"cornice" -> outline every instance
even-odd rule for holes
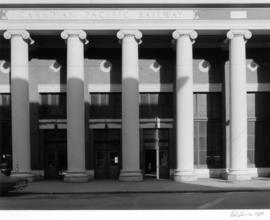
[[[270,4],[269,0],[256,0],[258,1],[250,0],[0,0],[0,5],[35,5],[33,6],[42,5],[129,5],[127,4],[136,5],[197,5],[201,4],[222,5],[247,5]]]
[[[221,20],[217,21],[205,20],[184,20],[180,22],[171,20],[162,20],[154,21],[150,20],[132,21],[128,23],[124,20],[115,21],[103,20],[98,23],[97,22],[81,21],[79,23],[75,21],[63,21],[59,20],[38,22],[21,20],[23,21],[0,21],[0,33],[8,29],[21,29],[30,31],[30,33],[41,33],[46,34],[51,33],[52,35],[66,29],[77,29],[84,30],[88,35],[105,34],[109,35],[120,30],[140,30],[145,35],[153,33],[158,34],[164,33],[168,34],[175,30],[185,30],[191,27],[200,34],[213,34],[211,33],[226,35],[227,31],[232,30],[249,30],[255,34],[270,34],[270,24],[269,20]]]

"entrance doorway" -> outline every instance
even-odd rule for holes
[[[169,177],[169,153],[168,155],[169,149],[169,130],[167,129],[158,129],[158,136],[159,138],[158,143],[159,149],[156,148],[157,143],[156,142],[156,133],[155,129],[144,129],[143,135],[144,151],[144,174],[145,178],[157,178],[157,172],[159,172],[159,175],[158,175],[160,179],[168,179]],[[159,162],[157,163],[157,159],[158,157]],[[157,170],[157,165],[158,165],[159,170],[158,168]]]
[[[96,129],[93,136],[94,138],[94,142],[95,168],[94,166],[95,172],[95,178],[98,179],[118,179],[120,171],[120,167],[121,161],[120,157],[121,141],[121,134],[120,129]]]
[[[145,169],[144,167],[145,172],[145,176],[150,177],[156,177],[156,150],[145,150]]]
[[[45,179],[61,179],[63,176],[63,172],[66,171],[67,167],[67,153],[66,138],[65,140],[66,134],[66,130],[49,130],[44,132],[44,141],[45,139],[44,148],[44,165]]]

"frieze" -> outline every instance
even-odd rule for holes
[[[191,20],[195,19],[199,19],[197,12],[197,10],[183,10],[169,9],[165,10],[161,9],[142,9],[138,10],[134,9],[126,10],[128,9],[109,9],[105,10],[101,9],[73,10],[54,10],[50,9],[44,10],[29,10],[21,9],[23,10],[13,9],[0,9],[0,16],[1,20],[113,20],[121,20],[125,19],[132,20],[139,20],[148,19],[152,20],[161,19],[169,19],[178,20],[187,19]]]

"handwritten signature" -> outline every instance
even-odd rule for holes
[[[247,211],[232,211],[230,215],[230,217],[257,217],[264,216],[264,211],[253,211],[255,212]]]

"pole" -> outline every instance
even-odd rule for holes
[[[159,172],[159,133],[160,121],[158,117],[156,117],[155,136],[155,141],[156,157],[156,179],[158,180],[160,179]]]

